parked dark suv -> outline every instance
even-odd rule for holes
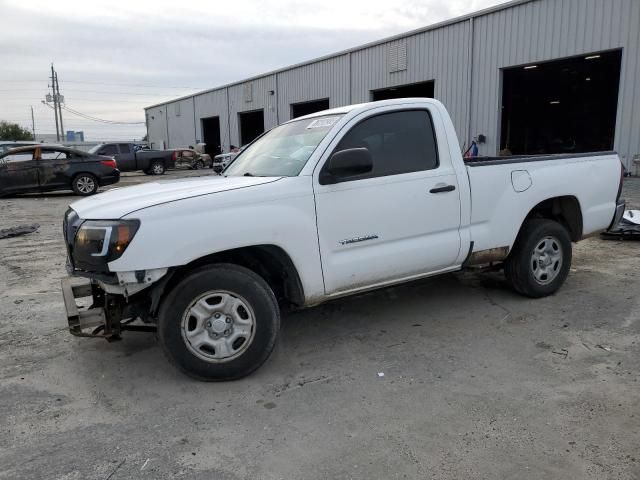
[[[0,155],[0,196],[22,193],[58,190],[73,190],[75,194],[84,196],[96,193],[99,187],[116,183],[121,177],[114,158],[91,154],[74,149],[53,145],[38,144],[31,146],[14,148]]]

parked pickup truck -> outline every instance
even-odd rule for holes
[[[89,153],[112,157],[116,160],[119,170],[124,172],[140,170],[147,174],[160,175],[164,174],[166,170],[173,167],[175,160],[176,153],[172,150],[155,150],[141,149],[137,144],[129,143],[106,143],[96,145],[89,150]]]
[[[501,266],[513,290],[530,297],[542,297],[558,291],[570,271],[572,243],[609,227],[623,215],[621,163],[616,153],[477,159],[465,165],[450,117],[441,102],[429,99],[396,99],[333,109],[302,117],[278,126],[248,146],[220,176],[154,183],[115,190],[73,203],[63,219],[70,274],[91,279],[88,285],[63,280],[63,293],[71,334],[118,339],[124,330],[156,330],[166,356],[185,373],[202,380],[232,380],[253,372],[269,357],[279,332],[281,307],[309,307],[332,299],[470,267]],[[78,309],[75,298],[93,296],[92,309]]]

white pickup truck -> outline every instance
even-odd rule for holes
[[[202,380],[237,379],[254,371],[269,357],[279,332],[281,306],[308,307],[339,297],[474,266],[504,267],[506,278],[517,292],[535,298],[555,293],[568,276],[572,255],[572,243],[615,224],[623,214],[621,162],[615,153],[474,159],[465,164],[451,120],[442,103],[428,99],[397,99],[338,108],[298,118],[274,128],[250,144],[220,176],[156,182],[113,190],[73,203],[63,219],[70,274],[91,279],[85,286],[63,279],[63,292],[71,334],[118,339],[124,330],[155,331],[168,358],[187,374]],[[92,296],[91,308],[77,307],[76,298]]]

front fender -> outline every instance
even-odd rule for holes
[[[306,296],[318,296],[324,293],[317,237],[314,198],[310,177],[289,177],[270,183],[164,203],[133,212],[124,218],[139,218],[141,225],[135,237],[123,255],[108,266],[112,272],[144,270],[182,266],[205,256],[228,250],[258,245],[275,245],[288,254],[299,274]]]

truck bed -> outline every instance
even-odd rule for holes
[[[470,230],[471,238],[474,242],[473,252],[512,245],[520,226],[532,208],[547,199],[562,197],[577,203],[582,216],[581,237],[606,229],[609,225],[616,207],[616,200],[621,170],[621,164],[616,152],[598,152],[594,153],[500,157],[480,157],[465,161],[470,187],[471,201]]]

